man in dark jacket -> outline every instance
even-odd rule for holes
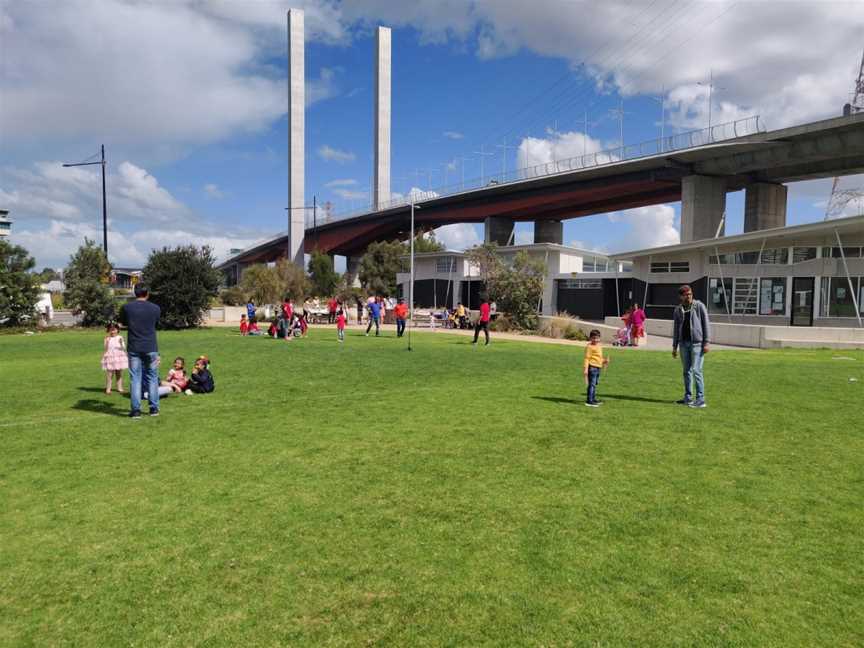
[[[141,417],[142,373],[146,382],[146,391],[148,395],[150,416],[159,416],[159,379],[158,375],[159,359],[156,331],[156,326],[161,315],[161,309],[155,304],[149,302],[149,292],[148,287],[140,283],[135,286],[134,292],[136,299],[123,305],[119,317],[121,323],[128,328],[127,350],[131,385],[130,392],[131,411],[129,416],[137,420]]]
[[[680,347],[684,384],[684,397],[676,403],[697,408],[705,408],[703,368],[704,354],[709,352],[710,328],[710,320],[706,306],[698,300],[694,299],[690,285],[683,285],[679,290],[680,305],[676,307],[673,317],[673,345],[672,356],[676,357]],[[691,382],[695,382],[695,401],[692,392]]]

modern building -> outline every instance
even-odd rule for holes
[[[686,283],[693,287],[695,297],[705,302],[715,322],[785,326],[858,327],[864,312],[864,215],[821,222],[753,231],[742,234],[610,255],[611,261],[632,261],[631,277],[616,282],[618,293],[627,296],[620,306],[636,301],[644,305],[649,319],[671,319],[678,297],[678,287]],[[608,317],[620,312],[606,312]]]
[[[598,282],[597,277],[618,273],[629,277],[629,261],[612,261],[606,253],[549,243],[530,244],[498,247],[497,251],[505,263],[512,263],[517,253],[524,251],[531,257],[542,262],[547,269],[541,302],[538,306],[544,315],[564,311],[588,319],[603,319],[606,309],[603,300],[602,282]],[[484,288],[478,268],[468,260],[466,252],[440,251],[415,254],[414,305],[418,308],[454,307],[460,302],[472,309],[479,307],[479,296]],[[409,259],[404,256],[406,272],[397,273],[398,295],[408,297],[410,274],[407,270]],[[598,294],[586,299],[587,294],[582,290],[583,286],[600,287]]]
[[[0,237],[8,237],[11,233],[11,226],[13,221],[8,218],[8,210],[4,210],[0,209]]]
[[[131,290],[140,279],[143,271],[140,269],[114,267],[111,278],[111,286],[116,289],[124,289]]]

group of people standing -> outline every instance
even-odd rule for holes
[[[645,327],[645,323],[647,316],[645,312],[637,302],[630,306],[621,318],[624,326],[616,333],[615,346],[631,346],[638,347],[641,339],[646,338]]]

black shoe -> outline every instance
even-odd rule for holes
[[[139,411],[134,411],[130,412],[129,417],[132,419],[141,419],[142,417],[141,412]]]
[[[159,410],[152,410],[149,412],[149,416],[152,417],[158,417],[159,415]]]
[[[684,398],[676,401],[675,400],[676,404],[682,405],[687,406],[688,406],[692,403],[692,399]]]
[[[585,406],[592,407],[599,407],[599,404],[596,402],[587,402],[586,401]]]
[[[599,405],[598,406],[603,404],[603,401],[601,400],[595,400],[594,403],[595,405]]]

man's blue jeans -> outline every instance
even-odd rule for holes
[[[684,396],[685,400],[692,400],[692,390],[691,383],[695,381],[696,400],[704,400],[703,362],[704,358],[701,343],[695,343],[682,342],[679,349],[683,369],[684,391]]]
[[[374,323],[376,334],[377,337],[379,334],[379,316],[372,315],[369,320],[369,322],[366,330],[367,336],[370,331]]]
[[[404,333],[406,325],[406,320],[404,319],[396,318],[397,333],[397,337],[401,337]]]
[[[596,391],[600,376],[602,370],[598,367],[590,366],[588,368],[588,377],[587,400],[588,403],[594,403],[596,400]]]
[[[150,412],[156,412],[159,408],[159,380],[158,376],[159,356],[158,352],[143,353],[128,352],[129,372],[131,385],[130,389],[131,407],[132,413],[140,412],[142,393],[142,371],[146,384],[146,389],[148,396]]]

